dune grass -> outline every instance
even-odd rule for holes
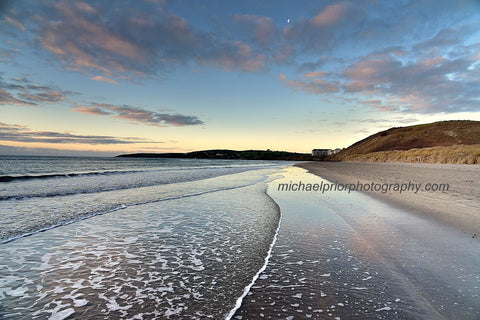
[[[363,161],[378,161],[389,162],[393,161],[404,162],[447,163],[479,163],[477,147],[466,147],[469,146],[480,145],[480,121],[458,120],[451,120],[404,127],[392,128],[374,134],[353,144],[335,155],[330,156],[325,160],[338,161],[346,161],[350,160]]]
[[[443,147],[417,148],[408,150],[396,150],[375,152],[363,154],[355,154],[347,155],[342,161],[348,161],[375,162],[398,162],[421,163],[466,164],[480,164],[480,144],[473,145],[458,145]]]

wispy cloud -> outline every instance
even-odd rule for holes
[[[65,99],[65,95],[62,92],[54,90],[47,90],[49,91],[40,92],[35,94],[27,93],[20,93],[19,96],[27,100],[35,102],[43,102],[52,103],[59,102]]]
[[[394,118],[386,119],[374,119],[370,118],[366,119],[351,119],[350,121],[354,123],[356,122],[363,123],[402,123],[402,124],[418,122],[419,120],[415,118],[414,118],[392,117]]]
[[[72,111],[86,114],[97,115],[110,115],[113,113],[104,110],[104,109],[98,107],[86,106],[79,105],[77,104],[72,110],[71,108]]]
[[[37,143],[68,144],[92,144],[90,145],[123,144],[150,143],[162,143],[160,142],[133,137],[119,137],[95,135],[78,135],[65,132],[38,131],[34,131],[25,126],[4,123],[0,122],[0,141],[20,142]]]
[[[126,120],[130,122],[162,127],[169,126],[178,126],[201,125],[205,123],[196,116],[177,114],[161,113],[148,110],[142,108],[125,105],[116,105],[92,102],[92,106],[83,106],[77,105],[72,111],[89,114],[98,115],[108,115],[119,119]]]
[[[25,26],[19,21],[14,18],[6,15],[4,19],[9,23],[13,25],[22,31],[25,31]]]
[[[0,75],[0,104],[21,105],[28,105],[32,106],[44,103],[57,103],[65,100],[68,95],[74,94],[73,92],[61,90],[53,86],[43,85],[34,85],[27,78],[13,79],[13,81],[5,82]]]
[[[309,20],[312,25],[317,26],[323,27],[333,25],[340,22],[346,15],[348,10],[349,2],[342,2],[340,3],[336,3],[329,5],[319,12],[318,12],[316,16]]]
[[[303,75],[307,78],[313,78],[326,76],[328,73],[324,71],[317,71],[315,72],[310,72]]]
[[[0,48],[0,62],[10,62],[14,61],[14,56],[20,51],[17,49],[11,49],[13,48],[4,49]]]
[[[116,80],[112,79],[102,76],[93,76],[95,77],[91,77],[91,79],[96,81],[105,82],[118,85],[119,84]]]
[[[28,101],[18,99],[13,96],[8,92],[2,89],[0,89],[0,104],[17,105],[28,105],[32,106],[36,104],[33,103]]]
[[[306,80],[288,80],[285,75],[281,74],[279,77],[282,82],[287,86],[293,88],[297,90],[302,90],[310,93],[317,94],[322,94],[335,93],[340,92],[339,83],[331,82],[318,77],[318,76],[322,76],[326,73],[320,72],[314,73],[305,74]]]
[[[86,150],[81,151],[62,148],[61,149],[53,148],[29,147],[25,147],[2,145],[0,143],[0,155],[23,155],[36,156],[40,155],[47,156],[56,156],[54,155],[63,156],[99,156],[110,157],[129,152],[124,150],[112,151]],[[91,149],[97,149],[99,146],[92,146]],[[118,145],[120,147],[122,146]]]

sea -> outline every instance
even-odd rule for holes
[[[0,319],[230,319],[267,263],[279,227],[280,209],[267,192],[268,184],[280,177],[280,170],[288,166],[289,162],[227,160],[56,157],[0,156]]]

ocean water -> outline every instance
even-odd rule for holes
[[[480,243],[477,238],[418,214],[394,207],[362,193],[331,192],[327,193],[278,191],[278,184],[293,181],[319,183],[328,181],[284,162],[153,159],[77,158],[14,158],[2,157],[0,164],[0,319],[225,319],[246,320],[269,319],[372,319],[429,319],[480,320]]]
[[[277,178],[280,171],[288,163],[255,161],[159,159],[13,157],[0,157],[0,319],[7,319],[222,319],[231,317],[260,271],[265,267],[279,223],[280,212],[278,206],[266,193],[267,184]]]

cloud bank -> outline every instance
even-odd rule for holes
[[[177,126],[200,125],[205,123],[195,116],[184,115],[180,114],[171,114],[154,112],[138,107],[134,107],[126,105],[120,105],[122,106],[92,102],[92,106],[84,106],[78,105],[71,111],[94,115],[100,115],[111,116],[115,118],[126,120],[133,123],[138,123],[160,127],[171,126]]]
[[[25,126],[4,123],[0,122],[0,141],[18,142],[39,143],[66,144],[84,144],[99,145],[148,143],[162,143],[134,137],[119,137],[90,135],[79,135],[63,132],[39,131],[34,131]]]
[[[119,119],[125,120],[134,123],[161,127],[170,126],[182,126],[201,125],[205,123],[196,116],[178,114],[160,113],[142,108],[125,105],[114,105],[110,104],[93,102],[91,106],[85,106],[66,98],[76,95],[76,93],[68,91],[64,91],[52,86],[34,84],[28,79],[24,77],[10,80],[10,82],[4,81],[0,75],[0,105],[33,106],[64,102],[75,105],[71,110],[72,111],[92,115],[110,116]],[[99,81],[105,81],[104,79]]]

